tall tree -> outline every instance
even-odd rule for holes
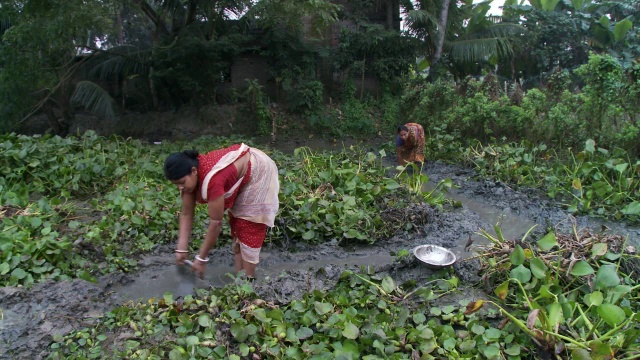
[[[423,41],[424,47],[424,59],[419,65],[419,69],[430,67],[430,76],[436,76],[438,66],[448,68],[453,71],[452,67],[456,67],[459,75],[464,76],[469,70],[468,64],[476,64],[472,73],[477,72],[478,66],[492,57],[502,57],[509,56],[512,52],[512,42],[522,34],[524,29],[516,24],[501,21],[487,15],[491,1],[487,1],[475,4],[470,0],[456,2],[421,0],[413,10],[408,11],[406,21],[411,33]],[[446,63],[441,62],[446,55]]]
[[[70,85],[79,63],[83,62],[86,57],[84,51],[87,44],[94,42],[91,34],[102,33],[111,25],[105,0],[25,0],[5,2],[0,7],[0,19],[11,19],[9,27],[4,31],[0,45],[0,118],[8,119],[7,127],[15,127],[20,119],[36,111],[44,110],[47,115],[52,129],[57,133],[64,133],[72,114],[70,101],[71,91]]]

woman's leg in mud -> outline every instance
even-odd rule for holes
[[[239,241],[235,240],[233,245],[234,259],[235,270],[236,274],[241,273],[239,272],[244,271],[245,275],[251,278],[255,278],[255,273],[257,264],[253,264],[244,260],[241,253],[240,249],[240,245]]]
[[[243,260],[242,256],[240,253],[236,254],[235,255],[235,267],[236,273],[239,273],[240,271],[244,271],[245,275],[250,278],[255,278],[255,273],[257,265],[258,264],[253,264]]]

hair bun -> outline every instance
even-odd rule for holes
[[[199,155],[198,151],[194,150],[184,150],[183,153],[187,156],[193,159],[197,159],[198,155]]]

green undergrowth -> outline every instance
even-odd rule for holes
[[[170,359],[229,359],[252,358],[275,359],[385,359],[494,358],[505,355],[516,360],[530,351],[515,341],[517,329],[510,326],[498,330],[497,311],[488,309],[468,314],[467,301],[440,306],[447,296],[458,292],[459,280],[449,271],[445,270],[419,288],[414,281],[398,286],[391,277],[380,277],[373,273],[345,271],[334,288],[326,292],[315,291],[304,294],[300,299],[283,304],[263,300],[256,295],[251,285],[240,280],[223,288],[199,291],[194,295],[176,301],[169,293],[162,298],[119,307],[106,315],[100,325],[57,338],[51,347],[51,359],[120,358]]]
[[[257,295],[251,284],[240,278],[222,288],[199,290],[192,296],[176,299],[168,292],[161,299],[152,298],[145,302],[125,304],[108,313],[95,325],[55,338],[50,348],[50,359],[124,358],[133,359],[425,359],[575,359],[583,360],[636,359],[640,354],[638,340],[640,335],[637,273],[640,263],[636,250],[621,236],[575,229],[570,233],[549,233],[537,239],[528,238],[532,229],[520,239],[504,239],[501,227],[495,226],[493,235],[483,229],[478,233],[488,239],[489,245],[480,246],[478,254],[480,280],[477,284],[461,283],[454,268],[439,270],[418,284],[414,279],[398,285],[390,276],[376,274],[372,267],[362,267],[359,272],[344,271],[334,287],[326,291],[310,291],[287,303],[266,300]],[[396,267],[411,267],[406,249],[397,252]],[[487,292],[478,291],[475,286],[483,287]]]
[[[640,161],[620,149],[609,150],[597,146],[593,140],[586,141],[582,149],[566,149],[562,150],[551,148],[544,144],[532,144],[526,141],[519,143],[477,143],[466,147],[441,135],[429,141],[428,147],[431,157],[470,165],[478,169],[480,177],[497,179],[516,187],[537,188],[543,190],[549,197],[558,201],[572,214],[584,214],[634,223],[640,222]]]
[[[168,154],[186,149],[195,149],[204,152],[242,142],[254,146],[250,139],[205,137],[189,142],[154,144],[116,137],[102,138],[91,131],[74,137],[24,136],[9,134],[0,137],[0,286],[28,285],[47,279],[60,280],[74,278],[93,280],[100,275],[116,271],[128,272],[136,269],[139,256],[159,245],[172,243],[177,236],[180,205],[177,189],[164,178],[162,168],[164,160]],[[307,148],[299,148],[292,156],[265,149],[276,161],[280,174],[280,210],[275,227],[269,231],[267,241],[320,243],[337,240],[343,244],[372,243],[397,231],[410,231],[415,228],[409,217],[395,217],[393,224],[381,214],[383,208],[404,211],[412,204],[442,205],[443,198],[432,193],[422,194],[420,190],[408,186],[428,179],[405,176],[387,176],[388,169],[380,164],[385,151],[377,153],[354,147],[337,152],[314,152]],[[198,248],[206,230],[207,213],[206,206],[197,206],[191,245],[193,251]],[[218,246],[222,246],[231,239],[226,222]]]
[[[504,238],[500,228],[496,227],[494,236],[482,229],[481,233],[491,243],[481,250],[478,258],[481,264],[482,284],[496,297],[484,301],[498,308],[507,321],[521,330],[537,349],[548,356],[556,355],[564,359],[636,359],[640,356],[638,316],[640,309],[637,275],[640,264],[639,257],[634,246],[630,245],[625,237],[613,234],[591,232],[588,228],[579,230],[574,224],[572,232],[567,234],[550,232],[533,242],[528,236],[532,229],[520,239],[509,240]],[[481,308],[483,303],[479,302],[473,308]]]

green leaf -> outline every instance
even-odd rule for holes
[[[552,249],[553,247],[558,245],[556,237],[554,232],[549,232],[549,233],[545,235],[542,239],[538,240],[537,243],[538,247],[543,251],[548,251]]]
[[[624,40],[628,31],[632,28],[633,24],[628,18],[625,19],[617,22],[614,26],[614,31],[613,31],[616,42],[620,42]]]
[[[418,71],[421,72],[428,68],[430,66],[430,62],[429,61],[426,57],[424,58],[418,62],[417,67]]]
[[[517,345],[512,345],[506,348],[504,351],[507,355],[513,356],[517,356],[520,355],[521,351],[521,349],[520,345],[519,345],[515,344]]]
[[[595,291],[591,293],[584,296],[584,303],[588,306],[597,306],[601,305],[604,299],[603,293],[599,291]]]
[[[302,238],[305,240],[310,240],[314,238],[315,238],[316,234],[314,230],[309,230],[302,234]]]
[[[584,276],[589,275],[594,273],[593,269],[588,262],[584,261],[585,260],[581,260],[577,262],[576,262],[570,272],[571,275],[576,276]]]
[[[173,348],[169,353],[169,360],[180,360],[184,359],[183,354],[183,352],[186,356],[186,352],[181,348]]]
[[[474,323],[471,328],[471,331],[477,335],[482,335],[485,331],[486,330],[484,326],[480,325],[481,324]]]
[[[631,292],[632,291],[632,287],[627,285],[616,285],[609,293],[610,297],[608,301],[615,304],[625,295]]]
[[[39,217],[33,217],[30,222],[31,223],[31,227],[35,228],[39,227],[43,223],[41,218]]]
[[[24,270],[20,268],[16,268],[11,272],[11,276],[14,277],[19,280],[23,279],[27,276],[27,272]]]
[[[551,325],[555,326],[564,322],[564,318],[562,308],[562,306],[556,301],[549,305],[548,310],[548,314],[549,320]]]
[[[536,257],[536,258],[531,259],[530,264],[530,269],[534,277],[535,277],[539,279],[544,279],[546,276],[547,267],[544,262],[540,259]]]
[[[459,344],[459,348],[461,352],[465,353],[474,351],[474,350],[476,346],[476,341],[471,339],[469,339],[464,341]]]
[[[210,316],[207,314],[201,314],[198,318],[198,322],[200,326],[207,328],[208,327],[212,324]]]
[[[250,350],[249,346],[245,343],[241,343],[239,346],[239,351],[241,356],[245,357],[249,355]]]
[[[186,344],[189,346],[194,346],[199,344],[200,342],[198,337],[191,335],[193,336],[188,336],[186,339]]]
[[[610,345],[597,340],[595,340],[588,343],[589,347],[592,351],[591,356],[593,360],[604,360],[613,359],[615,354],[612,349]]]
[[[620,163],[622,164],[615,165],[614,169],[620,173],[621,175],[627,169],[629,164],[627,163]]]
[[[497,297],[504,301],[508,293],[509,281],[510,280],[506,280],[497,287],[494,291]]]
[[[521,265],[511,270],[510,275],[510,277],[516,279],[522,283],[528,283],[531,279],[531,275],[532,277],[531,271],[523,265]]]
[[[581,10],[585,0],[571,0],[572,4],[575,10]]]
[[[381,284],[382,287],[385,292],[389,294],[390,293],[394,291],[397,287],[397,286],[394,281],[390,276],[386,276],[383,280]]]
[[[573,349],[571,353],[571,359],[576,360],[592,360],[589,350],[578,348],[577,349]]]
[[[591,153],[595,152],[595,141],[591,139],[590,139],[585,142],[585,151]]]
[[[606,243],[597,243],[592,246],[591,252],[593,257],[602,256],[603,256],[607,253],[608,249],[608,248]]]
[[[78,270],[76,274],[77,277],[84,280],[95,283],[97,282],[97,279],[91,275],[91,273],[85,270]],[[35,268],[32,268],[32,272],[34,272]]]
[[[10,270],[10,266],[8,263],[4,262],[2,263],[0,263],[0,275],[6,275]]]
[[[248,337],[249,335],[245,328],[242,324],[238,323],[234,323],[230,328],[230,332],[232,335],[236,340],[237,341],[241,343],[245,341]]]
[[[486,347],[481,350],[484,356],[489,359],[493,359],[498,358],[500,354],[500,350],[497,346],[493,345],[491,345]]]
[[[621,209],[622,214],[627,215],[639,215],[640,213],[640,202],[635,201],[631,203],[630,203]]]
[[[525,257],[524,251],[522,247],[520,245],[516,245],[515,249],[512,252],[510,256],[510,260],[512,264],[516,266],[521,265],[524,263]]]
[[[346,322],[342,334],[345,338],[349,339],[354,340],[359,337],[359,328],[355,325],[350,322]]]
[[[609,325],[613,327],[623,322],[626,318],[624,310],[616,305],[609,303],[602,303],[597,309],[598,315]]]
[[[333,309],[333,305],[330,303],[324,303],[316,301],[314,304],[315,311],[320,315],[322,315],[326,314],[332,310]]]
[[[297,335],[298,339],[303,340],[313,336],[313,330],[307,327],[300,327],[296,332],[296,337]]]
[[[609,288],[614,287],[620,284],[620,280],[617,274],[615,265],[602,265],[598,270],[596,275],[595,284],[595,288],[601,290],[605,290]]]
[[[426,320],[426,316],[422,313],[417,313],[412,316],[413,321],[418,325],[419,325],[425,322]]]
[[[443,346],[447,351],[452,351],[454,348],[455,350],[456,343],[456,339],[452,338],[449,338],[445,340],[444,339]]]

